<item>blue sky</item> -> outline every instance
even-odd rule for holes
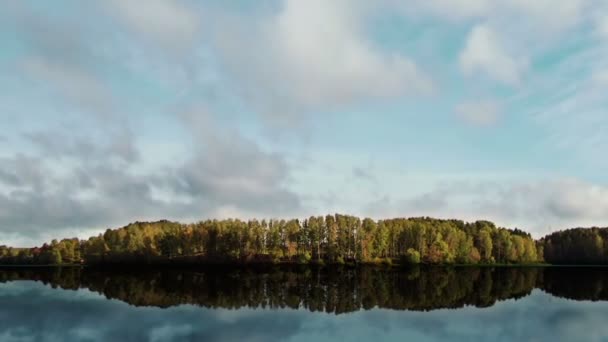
[[[189,221],[212,217],[294,217],[340,212],[377,218],[397,216],[429,216],[492,220],[502,226],[523,228],[538,237],[550,231],[576,226],[603,225],[608,221],[608,185],[606,181],[608,138],[608,5],[601,0],[539,1],[510,0],[346,1],[160,1],[59,1],[48,3],[30,1],[6,2],[0,14],[0,243],[30,245],[55,237],[88,235],[133,221],[165,218]]]

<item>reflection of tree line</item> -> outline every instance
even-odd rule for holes
[[[262,271],[253,269],[178,271],[114,271],[74,268],[34,269],[9,269],[0,271],[0,282],[23,279],[41,281],[54,287],[69,289],[85,288],[104,294],[107,298],[118,299],[132,305],[166,307],[182,304],[192,304],[205,307],[234,309],[244,307],[281,308],[303,308],[313,311],[340,313],[377,307],[401,310],[429,310],[443,308],[458,308],[467,305],[482,307],[492,306],[496,301],[527,296],[536,287],[556,296],[580,300],[608,300],[608,274],[604,269],[584,268],[456,268],[447,267],[415,268],[404,270],[371,267],[346,268],[284,268]]]
[[[337,268],[293,267],[261,270],[257,269],[236,269],[229,271],[215,269],[178,271],[174,270],[156,270],[132,272],[134,270],[114,271],[85,268],[25,269],[9,269],[0,271],[0,281],[24,279],[41,281],[50,285],[67,289],[87,288],[102,294],[109,298],[118,299],[132,305],[166,307],[182,304],[191,304],[212,308],[302,308],[314,311],[341,313],[377,307],[400,310],[429,310],[443,308],[458,308],[468,305],[487,307],[501,300],[524,297],[537,287],[557,296],[575,299],[608,300],[608,274],[602,269],[582,268],[578,269],[560,268],[457,268],[447,267],[413,268],[405,270],[375,267]]]
[[[560,268],[547,268],[544,272],[543,276],[542,289],[554,296],[559,297],[577,300],[581,300],[604,301],[608,300],[608,268],[604,268],[582,267],[578,268],[577,267],[564,269]]]

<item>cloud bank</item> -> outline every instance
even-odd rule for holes
[[[7,45],[0,53],[0,206],[0,244],[33,245],[55,237],[77,235],[82,237],[135,220],[172,219],[195,220],[207,217],[275,217],[316,215],[339,210],[378,217],[427,215],[468,219],[487,218],[539,234],[572,226],[601,225],[608,220],[608,196],[603,171],[608,165],[600,153],[608,148],[605,92],[608,66],[606,6],[594,1],[448,0],[410,1],[270,1],[253,4],[225,4],[214,1],[93,1],[84,6],[78,1],[66,0],[53,7],[35,2],[10,2],[0,14],[0,37]]]

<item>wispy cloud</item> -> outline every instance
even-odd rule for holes
[[[455,109],[457,114],[465,121],[474,125],[483,126],[490,126],[495,124],[499,121],[501,112],[501,107],[496,101],[490,100],[481,100],[479,101],[465,102],[457,105]]]
[[[182,53],[184,49],[191,50],[195,43],[195,40],[200,36],[201,18],[196,12],[196,7],[188,6],[182,1],[142,1],[138,0],[130,1],[110,0],[105,3],[107,10],[129,28],[138,33],[142,34],[153,43],[159,44],[163,48],[173,50],[177,50]]]
[[[474,27],[469,36],[466,44],[459,58],[461,69],[467,75],[472,75],[479,72],[484,74],[500,82],[510,85],[518,85],[521,81],[522,74],[527,67],[527,61],[524,59],[518,60],[505,50],[501,45],[499,36],[490,28],[482,24]]]

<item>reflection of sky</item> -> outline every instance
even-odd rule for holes
[[[111,300],[87,290],[54,290],[40,283],[28,282],[0,283],[0,341],[166,341],[170,340],[219,341],[412,341],[472,341],[608,341],[608,302],[580,302],[555,298],[538,290],[526,298],[501,302],[490,308],[481,309],[472,307],[454,310],[438,310],[424,313],[407,311],[375,310],[338,315],[311,312],[304,310],[271,310],[253,309],[231,310],[226,309],[212,310],[187,305],[166,309],[133,307],[117,300]]]

